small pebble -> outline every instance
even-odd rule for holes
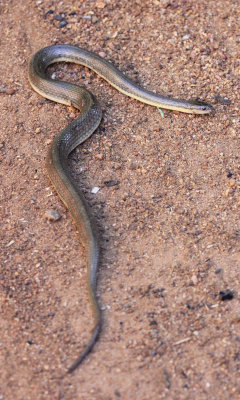
[[[96,2],[96,7],[101,9],[105,7],[105,4],[103,2],[99,1]]]
[[[99,153],[95,155],[95,159],[96,158],[99,160],[103,160],[103,154],[101,153]]]
[[[234,187],[236,183],[236,182],[234,178],[231,178],[229,181],[229,183],[230,187]]]
[[[231,300],[235,297],[233,292],[229,289],[225,289],[227,290],[221,291],[219,292],[220,298],[222,301]]]
[[[41,130],[38,126],[38,128],[36,128],[35,133],[38,134],[42,131]]]
[[[5,92],[7,95],[11,95],[15,94],[16,90],[15,89],[11,89],[9,88],[5,90]]]
[[[149,323],[150,326],[157,326],[158,325],[156,320],[151,320]]]
[[[108,180],[110,181],[105,181],[104,183],[107,187],[111,187],[114,186],[119,185],[120,182],[118,181],[112,180]]]
[[[65,21],[61,21],[58,26],[60,28],[61,28],[65,27],[68,23],[68,22],[64,20]]]
[[[100,57],[105,58],[106,57],[106,53],[102,51],[100,51],[99,54]]]
[[[220,268],[215,270],[215,274],[218,274],[222,272],[222,270]]]
[[[91,191],[92,194],[96,194],[100,189],[99,187],[94,187]]]
[[[44,215],[46,219],[48,219],[50,221],[57,221],[61,219],[61,215],[58,211],[53,209],[50,209],[46,211]]]
[[[95,16],[93,16],[92,19],[92,23],[94,24],[98,22],[98,18]]]
[[[64,18],[60,15],[58,14],[54,16],[53,19],[59,21],[63,21]]]
[[[191,278],[192,281],[195,286],[198,282],[197,276],[195,275],[194,274]]]

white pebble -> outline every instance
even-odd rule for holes
[[[94,187],[91,191],[92,194],[96,194],[100,189],[99,187]]]
[[[51,209],[50,210],[46,210],[44,215],[46,219],[48,219],[50,221],[59,221],[57,220],[61,219],[61,215],[57,210]]]

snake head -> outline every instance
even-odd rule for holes
[[[210,104],[196,100],[191,102],[192,106],[191,109],[194,114],[210,114],[214,112],[214,109]]]

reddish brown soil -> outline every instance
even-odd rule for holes
[[[240,374],[239,239],[239,175],[240,171],[239,140],[239,2],[235,0],[204,0],[100,1],[6,0],[1,3],[1,50],[0,65],[1,135],[2,243],[0,280],[1,308],[0,341],[0,400],[28,400],[77,399],[81,400],[240,399]],[[84,249],[80,244],[70,217],[49,184],[45,169],[45,157],[52,138],[78,111],[47,101],[32,91],[27,79],[29,57],[38,49],[56,43],[72,43],[99,53],[144,87],[181,98],[200,98],[214,105],[216,112],[213,116],[196,116],[165,111],[163,119],[158,110],[121,95],[93,73],[81,67],[62,65],[53,68],[59,78],[83,84],[97,96],[105,114],[100,127],[90,140],[74,152],[71,159],[73,173],[83,190],[100,227],[102,252],[98,288],[98,293],[103,313],[103,330],[95,349],[76,372],[60,379],[88,341],[93,323],[86,287],[86,263]],[[56,222],[49,221],[44,214],[51,209],[57,209],[63,218]],[[228,289],[233,299],[221,300],[220,293]],[[90,193],[94,186],[101,187],[97,194]]]

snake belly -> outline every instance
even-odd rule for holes
[[[81,241],[87,252],[88,292],[92,307],[94,319],[94,328],[90,339],[87,345],[67,371],[69,373],[74,371],[92,349],[99,335],[101,327],[101,314],[96,295],[96,278],[99,259],[99,250],[98,231],[83,195],[69,173],[68,162],[68,156],[74,149],[92,135],[100,123],[102,114],[99,104],[91,92],[80,86],[67,82],[50,79],[46,72],[48,66],[57,62],[73,62],[90,68],[121,92],[144,103],[152,105],[156,107],[196,114],[209,114],[214,110],[208,103],[175,99],[156,94],[140,87],[130,80],[110,63],[94,53],[71,45],[59,44],[40,49],[32,58],[29,65],[29,81],[34,90],[46,98],[69,106],[73,106],[80,110],[80,116],[64,128],[54,139],[47,157],[47,172],[52,183],[63,202],[69,210],[77,228]]]

